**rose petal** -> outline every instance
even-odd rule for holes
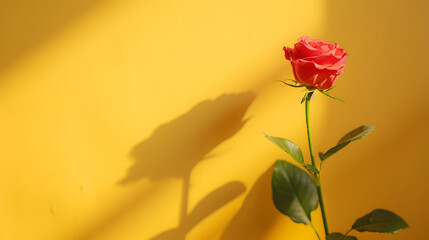
[[[334,55],[335,51],[336,50],[329,50],[331,51],[317,56],[305,58],[302,60],[313,61],[317,63],[317,64],[322,65],[326,67],[328,67],[337,62],[341,60],[341,57],[337,56]]]
[[[306,43],[314,48],[319,49],[324,46],[322,44],[322,47],[319,43],[312,41],[308,41],[310,42]]]
[[[295,58],[295,53],[294,49],[287,47],[283,47],[283,51],[285,52],[285,58],[288,60],[293,61]]]
[[[318,48],[324,52],[327,52],[332,51],[332,47],[328,44],[326,44],[321,46]]]
[[[320,91],[332,87],[336,78],[343,73],[348,54],[336,43],[331,44],[317,39],[312,39],[307,36],[304,36],[299,38],[293,49],[291,48],[284,47],[285,55],[286,59],[290,60],[291,62],[294,74],[297,81],[306,85],[318,88]]]
[[[303,36],[299,38],[298,41],[299,42],[306,42],[312,39],[307,36]]]
[[[342,67],[343,69],[346,63],[346,60],[348,56],[347,52],[346,54],[345,52],[344,54],[341,58],[341,59],[334,63],[330,66],[327,68],[330,70],[342,70]]]
[[[323,50],[312,47],[311,45],[299,42],[294,45],[295,46],[295,50],[297,57],[302,59],[304,58],[317,56],[323,54],[324,52]]]
[[[305,43],[308,44],[317,49],[324,50],[324,51],[326,50],[327,51],[332,49],[331,46],[333,44],[330,44],[327,42],[317,39],[312,39],[308,37],[307,36]]]
[[[340,48],[336,48],[335,55],[338,56],[342,56],[346,53],[344,49]]]
[[[335,71],[327,69],[320,71],[317,78],[315,82],[316,82],[314,86],[320,90],[323,90],[328,89],[333,86],[334,83],[339,74]]]
[[[313,39],[307,36],[303,36],[305,37],[300,37],[302,38],[298,39],[298,42],[301,42],[302,39],[304,43],[305,41],[306,43],[310,42],[314,42],[320,45],[323,45],[330,44],[326,42],[318,39]]]
[[[318,75],[321,70],[325,69],[324,67],[317,64],[315,62],[303,60],[302,59],[298,59],[291,62],[294,73],[295,76],[297,81],[306,85],[310,86],[314,86],[316,82],[316,79]]]

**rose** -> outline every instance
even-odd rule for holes
[[[328,89],[332,87],[336,79],[343,71],[348,54],[341,48],[339,48],[337,43],[332,44],[316,39],[312,39],[304,35],[303,37],[299,38],[293,49],[285,46],[283,49],[285,53],[285,58],[291,62],[291,63],[296,81],[307,86],[316,88],[320,90]]]

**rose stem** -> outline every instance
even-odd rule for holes
[[[307,97],[305,101],[306,124],[307,130],[307,135],[309,146],[311,161],[313,166],[317,168],[316,165],[314,157],[311,136],[310,123],[309,118],[310,118],[309,114],[310,102],[311,98],[315,91],[311,91],[307,96]],[[325,235],[329,234],[328,226],[326,216],[323,199],[322,195],[320,179],[317,173],[315,179],[317,180],[316,185],[317,183],[317,188],[320,205],[323,222],[324,225]]]

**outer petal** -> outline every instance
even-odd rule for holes
[[[330,70],[341,70],[345,67],[346,63],[346,58],[347,60],[348,55],[349,54],[345,53],[344,54],[338,61],[334,63],[330,66],[327,68]]]
[[[341,56],[335,56],[335,49],[334,49],[322,54],[317,56],[305,58],[302,60],[313,61],[318,64],[323,66],[328,67],[341,60]]]
[[[300,42],[299,42],[294,45],[295,46],[295,50],[297,57],[302,59],[305,58],[317,56],[323,54],[324,52],[323,50],[316,48],[308,44]]]
[[[307,43],[314,42],[321,46],[324,45],[330,45],[329,43],[318,39],[313,39],[307,36],[303,36],[297,40],[299,41],[297,42],[302,42]]]
[[[308,86],[315,86],[318,75],[324,68],[321,66],[311,61],[301,60],[303,59],[298,59],[293,61],[292,62],[292,67],[294,71],[295,77],[297,78],[296,80]]]
[[[322,41],[318,39],[312,39],[306,36],[305,36],[298,39],[298,42],[311,47],[323,51],[321,52],[326,52],[331,50],[337,47],[337,44],[330,44],[327,42]]]
[[[319,90],[323,90],[328,89],[333,86],[334,83],[339,74],[334,70],[325,69],[319,73],[318,78],[317,76],[315,87],[319,89]]]
[[[341,48],[336,48],[335,55],[338,56],[344,56],[342,55],[346,54],[345,50]]]
[[[296,60],[296,58],[295,54],[296,56],[294,49],[287,47],[283,47],[283,51],[285,52],[285,58],[288,60],[293,61],[295,58]]]
[[[307,42],[311,40],[313,40],[307,36],[303,36],[299,38],[298,41],[299,42]]]

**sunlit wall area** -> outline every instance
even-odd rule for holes
[[[327,1],[327,23],[326,40],[337,41],[350,53],[344,75],[337,83],[337,87],[332,93],[346,100],[346,104],[333,101],[326,105],[326,128],[321,135],[316,136],[315,144],[323,151],[334,145],[343,134],[362,124],[371,124],[377,126],[377,130],[365,139],[350,145],[324,164],[324,186],[329,222],[333,231],[344,231],[350,228],[356,218],[360,217],[376,208],[384,208],[398,213],[408,222],[410,228],[394,235],[389,235],[362,233],[353,233],[361,239],[419,239],[426,238],[426,225],[429,209],[426,205],[429,192],[427,169],[429,165],[427,159],[429,107],[427,65],[429,30],[426,25],[429,20],[429,1],[362,1]]]
[[[308,226],[294,224],[275,210],[271,201],[270,178],[274,160],[287,157],[264,138],[263,133],[291,138],[306,150],[303,106],[299,104],[302,94],[300,90],[285,88],[275,80],[293,77],[289,64],[283,59],[282,45],[292,45],[300,35],[319,37],[326,36],[327,9],[325,2],[316,0],[294,1],[285,0],[253,1],[148,1],[128,0],[82,1],[52,0],[34,1],[26,0],[14,1],[0,0],[0,226],[0,238],[9,240],[154,239],[158,240],[203,239],[314,239],[315,235]],[[327,100],[320,97],[314,103],[314,115],[321,121],[316,125],[315,134],[322,133],[319,125],[326,121],[324,111]],[[337,39],[351,49],[352,43],[343,36]],[[351,81],[352,66],[344,82]],[[315,216],[316,226],[320,228],[320,222]]]

